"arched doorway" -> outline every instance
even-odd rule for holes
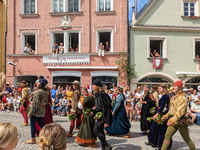
[[[200,76],[196,77],[194,77],[186,81],[185,84],[186,87],[189,88],[197,89],[198,86],[200,81]]]
[[[138,81],[137,86],[139,86],[143,87],[145,85],[149,85],[150,87],[154,85],[158,85],[163,84],[170,86],[173,84],[173,81],[161,76],[147,76],[149,77],[142,78],[142,79]]]

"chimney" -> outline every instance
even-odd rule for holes
[[[135,0],[135,5],[134,3],[135,9],[135,16],[137,13],[137,0]]]

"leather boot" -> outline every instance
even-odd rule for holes
[[[30,144],[35,144],[36,142],[35,137],[33,138],[31,138],[31,140],[25,142],[25,143]]]

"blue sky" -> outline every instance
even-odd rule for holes
[[[137,11],[138,11],[145,5],[148,0],[137,0]],[[132,8],[134,5],[134,1],[136,0],[129,0],[129,22],[131,20],[132,14]]]

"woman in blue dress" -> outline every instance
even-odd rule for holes
[[[156,148],[161,149],[162,145],[165,135],[167,128],[167,121],[163,122],[163,124],[158,124],[154,121],[150,129],[148,136],[148,143],[144,143],[153,147],[158,147]],[[163,114],[164,116],[169,110],[170,99],[168,98],[170,97],[167,89],[166,85],[160,85],[158,90],[160,95],[162,95],[162,97],[160,98],[158,107],[156,109],[156,114],[152,117],[152,121],[153,120],[156,120],[158,116],[159,117],[160,114],[160,119],[161,119]]]
[[[105,128],[106,131],[108,135],[124,135],[124,138],[130,138],[131,136],[131,134],[129,133],[131,126],[129,120],[127,116],[126,110],[124,106],[125,97],[124,96],[122,93],[123,93],[123,89],[119,87],[118,86],[115,90],[117,96],[114,102],[113,111],[112,110],[113,119],[112,123],[109,127]]]

